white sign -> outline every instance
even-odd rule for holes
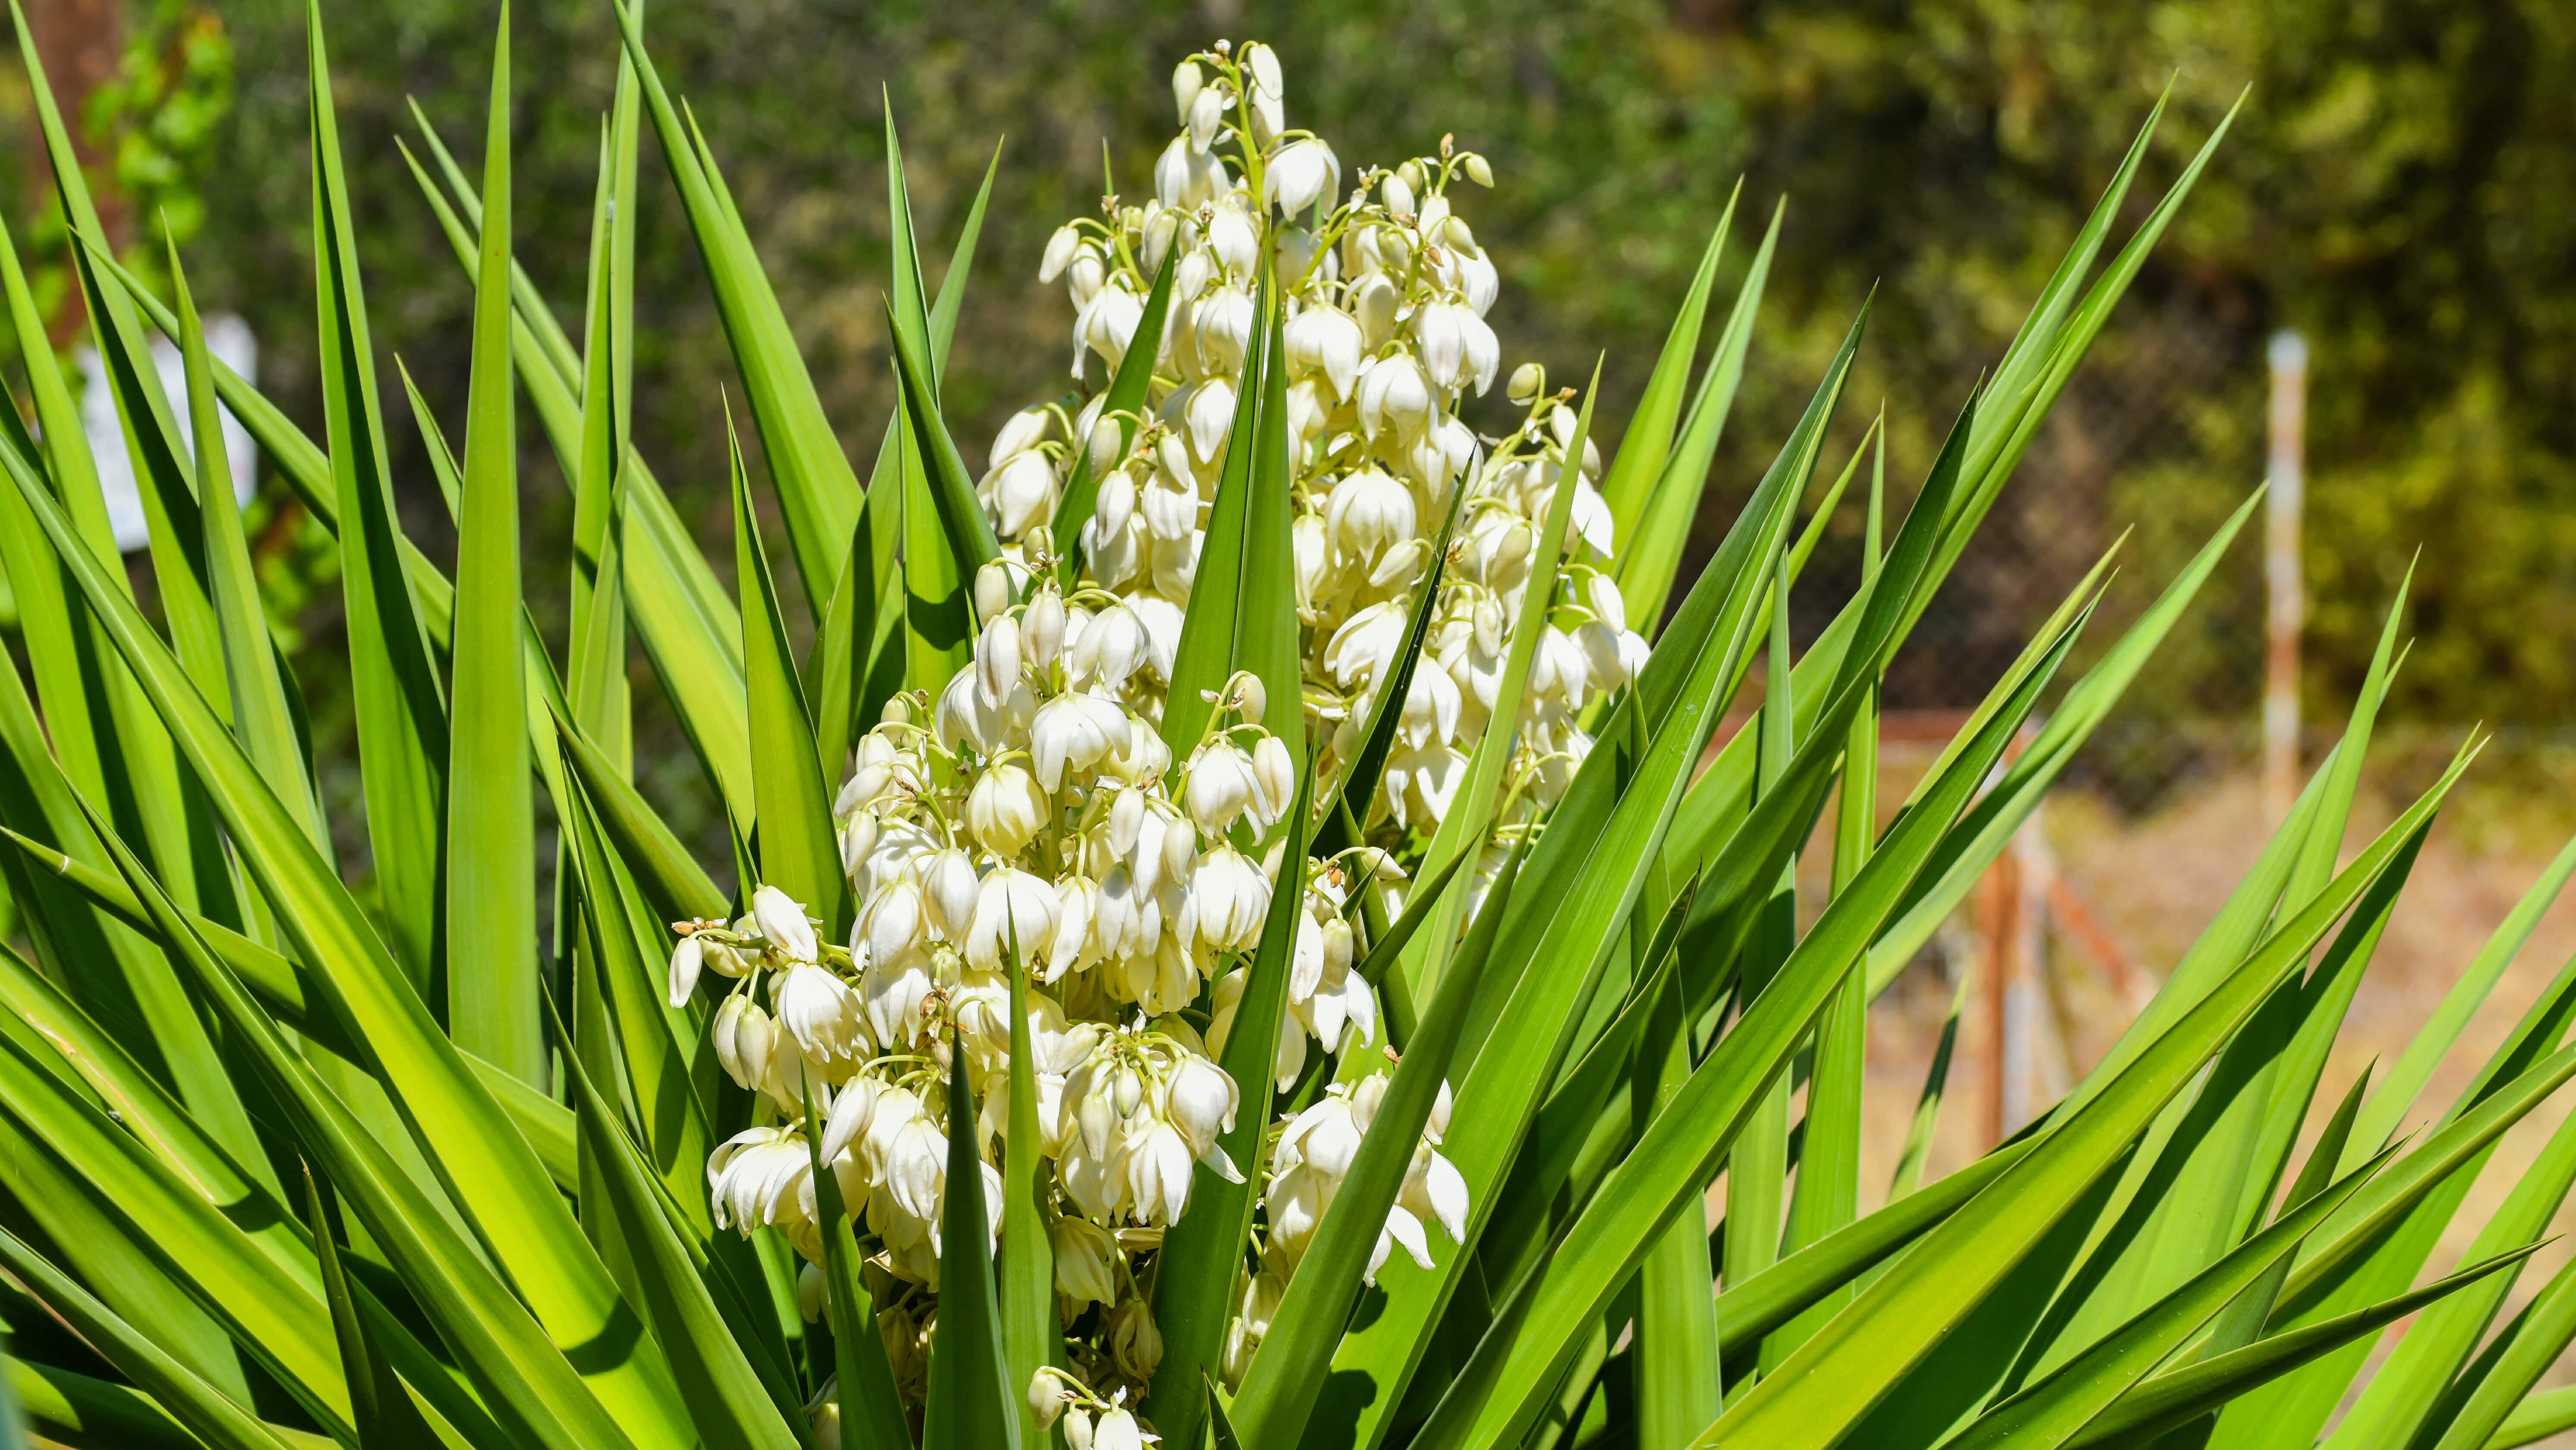
[[[96,465],[117,549],[128,553],[146,547],[149,537],[133,462],[126,446],[112,390],[98,352],[84,344],[74,358],[84,380],[81,409],[85,431]],[[208,353],[248,381],[255,381],[257,346],[247,323],[235,315],[216,315],[203,319]],[[179,425],[182,447],[194,449],[188,421],[184,361],[179,349],[164,337],[153,337],[151,351],[160,386]],[[228,409],[221,411],[220,422],[238,506],[246,505],[255,493],[256,444]]]

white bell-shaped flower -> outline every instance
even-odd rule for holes
[[[1082,628],[1071,647],[1070,656],[1076,674],[1110,689],[1116,689],[1151,658],[1151,643],[1142,620],[1134,609],[1120,602],[1092,617]]]
[[[1246,951],[1257,942],[1268,910],[1272,888],[1256,863],[1229,845],[1218,844],[1201,857],[1190,883],[1190,900],[1195,907],[1198,934],[1212,952]]]
[[[1225,94],[1217,88],[1201,88],[1194,98],[1184,120],[1192,151],[1203,153],[1210,149],[1222,124],[1228,106]]]
[[[1128,714],[1113,701],[1077,690],[1053,696],[1035,712],[1030,729],[1030,747],[1037,783],[1050,793],[1063,789],[1067,770],[1089,772],[1129,740]]]
[[[909,1046],[924,1025],[923,1009],[937,986],[928,968],[931,958],[926,954],[900,959],[870,959],[861,975],[860,992],[870,1030],[877,1044],[890,1050]]]
[[[1127,1140],[1125,1156],[1127,1183],[1137,1219],[1148,1226],[1167,1226],[1177,1221],[1187,1206],[1197,1155],[1179,1130],[1158,1118],[1146,1117]]]
[[[754,893],[752,916],[772,952],[791,962],[810,962],[818,959],[819,947],[812,925],[803,907],[774,886],[762,885]]]
[[[1305,214],[1320,200],[1329,200],[1340,186],[1340,161],[1321,139],[1304,138],[1282,147],[1268,161],[1264,176],[1264,200],[1288,216]]]
[[[1095,1303],[1106,1307],[1116,1299],[1115,1267],[1124,1259],[1116,1239],[1109,1231],[1080,1217],[1068,1216],[1055,1219],[1048,1232],[1054,1251],[1055,1291],[1075,1306]]]
[[[1235,1083],[1212,1060],[1194,1055],[1185,1055],[1173,1072],[1168,1091],[1170,1118],[1192,1145],[1194,1152],[1204,1153],[1214,1144],[1219,1133],[1233,1129],[1239,1098]]]
[[[827,1162],[840,1158],[865,1133],[884,1089],[870,1078],[863,1075],[852,1078],[836,1091],[818,1146],[820,1156]]]
[[[835,970],[814,963],[798,963],[779,975],[773,994],[778,1020],[807,1055],[820,1059],[849,1059],[857,1055],[861,1047],[859,1000]]]
[[[1260,258],[1259,228],[1257,220],[1237,205],[1219,205],[1214,209],[1207,226],[1207,250],[1228,274],[1238,279],[1249,279],[1257,268]]]
[[[1452,394],[1472,385],[1480,395],[1489,389],[1500,363],[1499,342],[1492,330],[1472,308],[1456,302],[1440,301],[1426,305],[1415,316],[1414,329],[1421,346],[1423,366],[1434,385]]]
[[[1223,164],[1212,152],[1191,146],[1188,135],[1176,136],[1156,161],[1155,172],[1156,199],[1165,207],[1190,210],[1214,201],[1229,183]]]
[[[1297,782],[1297,766],[1285,742],[1276,736],[1264,733],[1251,751],[1256,808],[1262,825],[1266,828],[1287,814],[1293,805]]]
[[[1384,601],[1357,612],[1336,631],[1324,653],[1325,670],[1345,689],[1357,689],[1373,685],[1394,662],[1402,648],[1408,623],[1408,611],[1402,601]]]
[[[1221,457],[1232,425],[1236,404],[1234,384],[1223,377],[1210,377],[1188,394],[1182,417],[1192,459],[1201,465],[1212,464]]]
[[[1240,286],[1227,285],[1199,300],[1192,309],[1192,330],[1200,367],[1204,374],[1213,377],[1233,376],[1241,371],[1255,321],[1255,306],[1252,296]]]
[[[1384,434],[1403,444],[1419,437],[1432,421],[1435,405],[1429,382],[1421,365],[1408,355],[1398,354],[1378,359],[1360,375],[1357,393],[1358,418],[1364,435],[1374,440]]]
[[[965,850],[952,847],[930,854],[921,867],[929,920],[941,936],[952,942],[963,942],[980,894],[980,874]]]
[[[1372,1285],[1394,1246],[1400,1245],[1420,1268],[1428,1270],[1434,1267],[1426,1236],[1419,1220],[1401,1204],[1390,1208],[1385,1225],[1373,1249],[1369,1265],[1363,1276],[1364,1283]]]
[[[1202,832],[1212,836],[1221,835],[1253,805],[1258,787],[1251,756],[1229,739],[1221,738],[1207,742],[1193,754],[1187,768],[1183,800],[1190,816]]]
[[[1454,1164],[1428,1145],[1418,1148],[1398,1201],[1418,1218],[1438,1222],[1453,1243],[1464,1241],[1469,1199],[1466,1183]]]
[[[1017,857],[1053,815],[1047,793],[1027,767],[1016,760],[1006,760],[980,771],[967,798],[964,815],[966,827],[984,849],[1002,857]]]
[[[1356,382],[1363,345],[1360,324],[1348,314],[1325,304],[1306,305],[1284,324],[1282,339],[1292,374],[1319,376],[1330,383],[1334,398],[1347,400]]]
[[[1042,961],[1041,984],[1051,984],[1061,979],[1068,971],[1092,965],[1104,954],[1094,927],[1101,899],[1101,888],[1097,883],[1079,875],[1061,879],[1056,885],[1059,908],[1057,927],[1050,949]]]
[[[1099,354],[1110,369],[1119,366],[1142,318],[1143,299],[1125,286],[1122,280],[1102,287],[1082,308],[1073,330],[1077,349],[1088,349]],[[1081,373],[1081,359],[1078,350],[1073,372],[1077,378]]]
[[[965,944],[966,959],[980,971],[1001,971],[1005,964],[1005,953],[1015,945],[1022,964],[1045,960],[1053,941],[1059,907],[1054,890],[1045,879],[1006,865],[983,878]]]
[[[1401,482],[1371,464],[1349,473],[1335,484],[1325,506],[1326,531],[1339,558],[1374,560],[1386,547],[1417,537],[1418,527],[1413,495]]]
[[[1015,537],[1051,521],[1057,501],[1057,483],[1053,464],[1044,453],[1031,449],[1013,454],[999,462],[977,485],[978,496],[986,501],[998,519],[998,527],[1005,536]]]
[[[1147,1441],[1133,1414],[1122,1406],[1113,1406],[1101,1414],[1091,1433],[1088,1450],[1146,1450]]]

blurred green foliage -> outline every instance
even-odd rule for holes
[[[1173,121],[1165,79],[1173,59],[1220,35],[1269,39],[1286,61],[1292,123],[1318,128],[1350,164],[1425,152],[1447,131],[1491,157],[1500,183],[1467,213],[1503,268],[1506,365],[1535,355],[1563,378],[1607,350],[1605,418],[1633,399],[1702,242],[1739,175],[1754,218],[1788,197],[1781,257],[1702,531],[1711,534],[1756,476],[1853,311],[1877,289],[1856,400],[1888,399],[1892,482],[1911,487],[1980,369],[1996,356],[2149,105],[2172,89],[2150,176],[2165,177],[2243,93],[2236,131],[2028,464],[1892,692],[1931,706],[1973,699],[2032,618],[2122,528],[2135,524],[2124,597],[2139,601],[2261,476],[2264,335],[2294,325],[2312,341],[2310,705],[2333,710],[2359,677],[2385,596],[2419,544],[2417,645],[2398,687],[2399,710],[2423,718],[2557,723],[2576,705],[2576,124],[2576,10],[2535,0],[1822,0],[1529,0],[1285,3],[702,0],[649,13],[657,59],[712,138],[851,451],[872,451],[891,392],[879,295],[886,279],[880,91],[895,107],[933,254],[1001,139],[996,203],[947,385],[971,450],[1009,410],[1062,389],[1072,313],[1033,273],[1047,232],[1114,185],[1139,190]],[[404,358],[442,412],[461,413],[469,289],[396,151],[412,98],[461,152],[477,143],[485,36],[486,0],[325,5],[379,346]],[[268,389],[315,419],[299,0],[220,0],[234,71],[231,109],[190,163],[206,220],[187,254],[199,297],[252,320]],[[598,124],[618,54],[606,0],[530,0],[515,9],[519,66],[537,76],[516,114],[521,259],[568,319],[576,318]],[[720,532],[722,341],[676,204],[654,162],[639,250],[638,438],[691,516]],[[2143,688],[2150,720],[2250,714],[2259,676],[2259,577],[2249,551]],[[531,429],[528,527],[532,549],[560,555],[570,510]],[[404,437],[407,525],[436,533],[444,516],[414,442]],[[1805,591],[1847,589],[1851,559],[1827,551]]]

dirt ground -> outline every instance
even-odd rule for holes
[[[2135,976],[2125,996],[2094,957],[2102,948],[2059,920],[2046,935],[2046,1010],[2055,1041],[2043,1043],[2042,1064],[2078,1076],[2109,1048],[2136,1005],[2190,945],[2258,853],[2267,835],[2251,775],[2237,775],[2194,789],[2148,815],[2131,817],[2071,791],[2051,800],[2039,827],[2064,881]],[[2310,1136],[2358,1072],[2392,1061],[2562,843],[2501,797],[2471,797],[2435,827],[2337,1040],[2309,1127]],[[1863,1181],[1881,1193],[1901,1149],[1934,1043],[1950,1005],[1956,973],[1984,959],[1973,910],[1963,910],[1937,945],[1881,998],[1871,1017],[1870,1120]],[[2576,947],[2576,888],[2551,908],[2422,1096],[2429,1116],[2450,1103]],[[1993,1028],[1972,985],[1931,1165],[1934,1175],[1957,1168],[1992,1144],[1995,1080],[1986,1055]],[[2506,1136],[2426,1276],[2449,1271],[2490,1211],[2525,1171],[2575,1101],[2565,1091]],[[2510,1313],[2576,1253],[2575,1239],[2545,1248],[2522,1273]],[[2395,811],[2378,793],[2368,793],[2345,847],[2349,856]],[[2574,1357],[2544,1383],[2576,1382]],[[2554,1232],[2576,1231],[2576,1212],[2563,1212]],[[2575,1434],[2546,1443],[2576,1447]]]

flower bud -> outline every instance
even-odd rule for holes
[[[1081,243],[1081,232],[1075,224],[1069,222],[1052,233],[1042,255],[1041,267],[1038,280],[1042,283],[1052,283],[1061,275],[1076,255]]]
[[[855,878],[881,836],[881,825],[876,814],[864,810],[851,813],[836,831],[844,873]]]
[[[1267,699],[1266,687],[1259,676],[1248,672],[1241,672],[1231,682],[1237,712],[1246,725],[1260,725],[1266,713]]]
[[[1245,101],[1254,138],[1265,144],[1285,130],[1283,78],[1276,56],[1268,46],[1255,42],[1244,46],[1240,59],[1250,83]]]
[[[1108,274],[1102,255],[1097,249],[1085,248],[1075,254],[1064,275],[1068,296],[1077,309],[1087,304],[1101,291]]]
[[[1172,87],[1176,108],[1176,121],[1185,125],[1190,115],[1193,104],[1203,85],[1203,79],[1198,62],[1194,60],[1184,60],[1175,69],[1172,76]]]
[[[694,934],[680,938],[672,954],[667,979],[669,1004],[675,1009],[685,1007],[692,995],[704,961],[704,945]]]
[[[1144,226],[1142,263],[1149,272],[1159,272],[1165,257],[1178,232],[1181,219],[1177,213],[1167,209],[1155,209]]]
[[[1005,560],[997,558],[988,562],[979,569],[974,584],[975,607],[980,618],[990,619],[1004,614],[1012,602],[1013,592],[1009,565]]]
[[[1042,672],[1051,670],[1061,652],[1068,626],[1068,617],[1059,591],[1051,584],[1039,590],[1026,609],[1023,621],[1023,648],[1031,665]]]
[[[1414,188],[1400,172],[1390,172],[1381,183],[1381,197],[1388,212],[1399,219],[1409,219],[1416,214],[1416,202]]]
[[[1545,371],[1541,365],[1534,361],[1520,364],[1511,375],[1507,390],[1507,398],[1515,405],[1526,406],[1534,400],[1545,387]]]
[[[1020,680],[1021,667],[1018,622],[1009,615],[995,610],[986,613],[989,621],[978,636],[974,650],[979,694],[988,707],[1000,709]]]
[[[1210,149],[1227,108],[1226,97],[1218,88],[1201,88],[1193,98],[1183,119],[1192,151],[1203,153]]]
[[[1051,1371],[1041,1368],[1032,1378],[1027,1390],[1026,1399],[1033,1414],[1042,1428],[1052,1427],[1063,1411],[1067,1402],[1065,1393],[1056,1381]]]
[[[827,1162],[838,1158],[866,1133],[882,1092],[874,1080],[862,1075],[852,1078],[838,1090],[825,1123],[819,1146],[820,1156]]]
[[[738,1086],[754,1090],[766,1079],[776,1040],[776,1029],[769,1016],[746,994],[738,993],[727,998],[718,1011],[711,1030],[720,1064]]]
[[[1361,329],[1364,348],[1374,348],[1382,344],[1390,334],[1401,300],[1393,284],[1383,273],[1373,272],[1355,280],[1345,301]]]
[[[1494,184],[1492,170],[1485,157],[1478,153],[1469,152],[1461,158],[1461,169],[1468,179],[1480,186],[1490,189]]]

